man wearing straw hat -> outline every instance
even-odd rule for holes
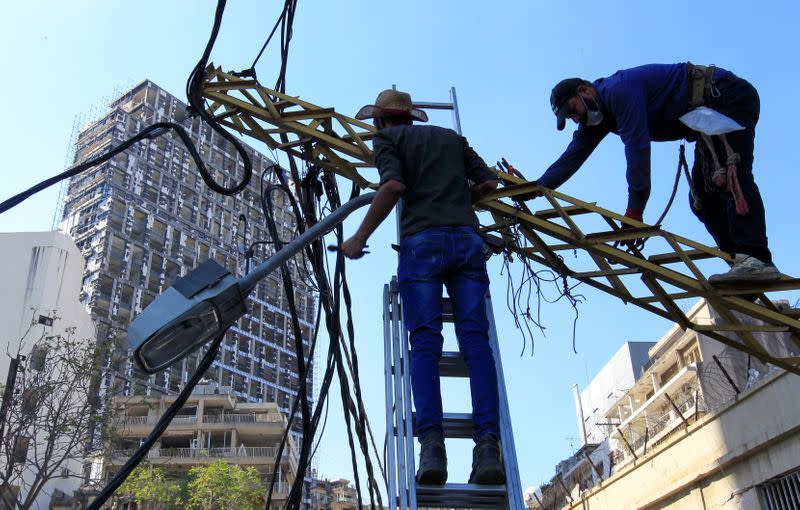
[[[459,348],[469,369],[470,382],[475,429],[471,483],[500,484],[505,480],[499,449],[499,419],[496,371],[488,337],[488,322],[484,300],[489,283],[483,251],[483,240],[477,231],[478,222],[471,203],[497,187],[496,177],[461,135],[442,127],[413,125],[413,121],[428,122],[426,113],[414,107],[409,93],[386,89],[378,95],[375,104],[364,106],[356,115],[357,119],[372,119],[377,130],[373,139],[374,162],[380,173],[380,184],[377,194],[357,232],[340,247],[348,258],[359,258],[369,237],[402,197],[398,278],[405,326],[409,330],[411,346],[411,381],[416,414],[416,427],[421,446],[417,481],[421,484],[444,484],[448,476],[442,424],[442,407],[438,364],[442,354],[442,286],[446,286],[452,301]]]

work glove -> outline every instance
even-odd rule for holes
[[[645,244],[645,238],[638,238],[622,241],[615,241],[613,245],[616,248],[621,246],[625,248],[625,251],[631,254],[639,254]],[[642,222],[643,220],[643,211],[635,210],[630,208],[626,210],[625,216],[632,219]],[[621,223],[621,228],[622,230],[638,228],[625,223]]]

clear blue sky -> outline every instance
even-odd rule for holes
[[[299,0],[289,64],[287,92],[350,115],[393,83],[422,101],[445,101],[450,86],[457,86],[464,134],[490,164],[504,155],[531,179],[536,177],[564,150],[573,127],[558,133],[548,102],[551,87],[562,78],[576,76],[592,79],[643,63],[691,61],[725,67],[753,82],[761,95],[762,107],[756,142],[755,174],[766,204],[768,232],[778,268],[789,274],[800,275],[794,207],[799,183],[796,128],[800,75],[796,60],[797,2],[579,2],[349,1]],[[182,99],[186,79],[206,44],[216,1],[14,2],[6,4],[0,25],[0,58],[6,73],[0,85],[5,114],[0,129],[0,169],[5,177],[2,199],[62,170],[75,116],[105,105],[103,100],[147,77]],[[657,340],[671,324],[588,288],[578,324],[577,355],[571,351],[572,310],[562,303],[543,306],[547,337],[538,336],[535,354],[519,355],[523,343],[504,307],[505,281],[495,260],[490,271],[523,485],[536,485],[551,478],[555,464],[578,448],[571,384],[583,387],[625,340]],[[357,339],[367,408],[380,444],[384,429],[380,292],[396,266],[389,243],[394,237],[394,221],[388,221],[370,242],[372,254],[348,267],[355,300]],[[212,60],[229,70],[248,67],[280,10],[281,1],[230,1]],[[610,136],[562,191],[619,211],[624,210],[626,192],[624,155],[618,137]],[[0,231],[49,230],[56,204],[55,188],[0,216]],[[340,408],[333,406],[319,460],[321,475],[351,478]],[[667,201],[676,165],[678,142],[653,146],[653,195],[644,219],[653,221]],[[665,228],[709,244],[711,239],[689,211],[684,183]],[[470,445],[454,443],[450,450],[452,481],[463,481],[468,471]],[[266,85],[274,83],[276,54],[272,51],[264,57],[257,71]],[[466,411],[465,386],[446,390],[447,398]],[[449,115],[436,115],[433,121],[450,127]],[[354,231],[356,218],[346,228]]]

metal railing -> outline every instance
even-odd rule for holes
[[[154,425],[160,417],[158,416],[125,416],[116,418],[116,422],[121,425]],[[171,424],[197,424],[197,416],[177,416],[172,420]]]
[[[214,415],[207,415],[203,416],[203,423],[232,423],[236,424],[241,423],[279,423],[283,421],[283,417],[281,415],[272,413],[254,413],[250,414],[236,414]]]
[[[209,424],[236,424],[259,423],[280,423],[284,421],[281,415],[273,413],[251,413],[248,414],[203,415],[202,419],[202,423]],[[123,416],[116,419],[116,424],[129,426],[138,425],[154,425],[158,420],[159,416]],[[171,423],[172,425],[179,424],[198,424],[197,416],[176,416]]]
[[[237,447],[199,448],[152,448],[148,454],[148,458],[190,459],[201,458],[241,458],[245,457],[262,458],[274,458],[277,453],[277,447],[252,447],[241,446]],[[134,450],[118,450],[113,453],[114,457],[128,458],[133,454]]]

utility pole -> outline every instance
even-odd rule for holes
[[[4,434],[7,415],[13,399],[17,376],[20,362],[25,360],[25,356],[18,355],[10,360],[9,370],[0,408],[0,452],[4,443]],[[8,482],[13,468],[12,452],[7,452],[8,456],[8,463],[5,476],[0,485],[0,495],[4,507],[10,508],[14,501],[13,496],[7,490],[9,486]],[[12,501],[7,500],[11,497]]]
[[[8,412],[10,406],[13,398],[19,365],[21,361],[24,361],[25,357],[19,355],[16,357],[11,359],[8,373],[7,380],[2,399],[2,403],[0,406],[0,449],[2,449],[5,425]]]

